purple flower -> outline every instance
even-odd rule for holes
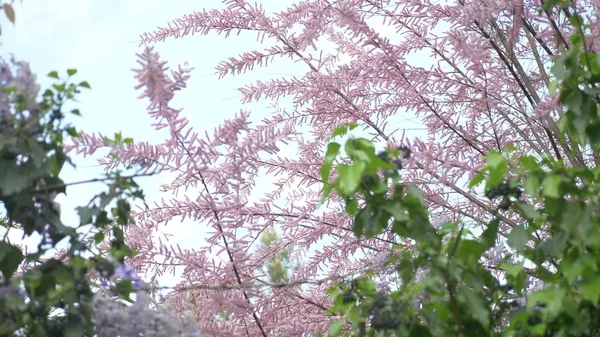
[[[134,289],[138,290],[144,287],[145,284],[144,283],[141,279],[137,279],[137,280],[132,281],[133,287]]]
[[[135,289],[140,289],[145,285],[141,279],[137,274],[134,269],[131,265],[124,265],[118,261],[114,269],[114,277],[126,279],[131,281]]]

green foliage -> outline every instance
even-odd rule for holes
[[[368,140],[351,138],[343,145],[348,158],[337,163],[342,144],[329,143],[323,167],[324,199],[334,192],[344,200],[346,211],[354,218],[353,229],[357,237],[373,238],[387,230],[403,240],[414,239],[413,249],[404,249],[398,244],[391,247],[388,264],[393,266],[402,283],[401,288],[388,292],[378,291],[372,274],[332,287],[328,293],[334,299],[331,314],[339,318],[332,323],[329,332],[331,336],[507,336],[600,336],[600,167],[568,167],[549,156],[516,156],[514,148],[488,153],[485,166],[469,185],[475,187],[485,182],[485,197],[498,201],[495,216],[477,240],[465,224],[443,224],[437,228],[431,224],[422,192],[418,188],[402,183],[398,172],[400,156],[406,149],[392,149],[376,154],[374,145]],[[572,47],[555,60],[552,71],[556,80],[551,86],[565,111],[558,123],[563,136],[562,145],[600,151],[600,116],[597,109],[600,99],[600,55],[587,50],[583,33],[587,28],[579,15],[573,13],[570,20],[577,31],[571,37]],[[517,213],[522,221],[512,227],[506,239],[509,254],[497,266],[490,266],[484,257],[495,248],[504,211]],[[532,288],[527,285],[527,278],[539,279],[542,286]],[[563,2],[547,1],[545,10]],[[420,271],[423,277],[414,277]],[[335,171],[335,179],[329,180]]]
[[[269,279],[271,283],[286,283],[290,281],[290,272],[292,272],[295,267],[289,257],[289,248],[283,248],[270,259],[264,266],[267,270],[267,274],[269,275]],[[277,242],[281,241],[281,239],[278,235],[276,229],[266,229],[261,238],[261,245],[264,247],[268,247]]]
[[[60,208],[54,200],[61,193],[66,194],[68,185],[59,176],[65,164],[72,163],[64,151],[63,140],[68,136],[78,136],[76,131],[71,125],[64,125],[63,105],[67,102],[73,100],[82,88],[90,88],[88,83],[73,84],[70,77],[76,74],[76,69],[68,69],[66,80],[61,80],[57,72],[51,72],[48,76],[58,81],[46,90],[34,110],[24,110],[28,102],[24,102],[16,88],[6,88],[5,92],[12,104],[13,113],[8,112],[0,122],[0,201],[7,211],[0,224],[7,231],[20,231],[26,237],[38,234],[41,238],[35,252],[25,253],[17,246],[7,241],[7,235],[0,243],[0,289],[19,287],[25,291],[25,297],[17,296],[0,306],[0,336],[22,335],[31,336],[92,336],[91,313],[88,304],[93,294],[89,274],[92,270],[110,276],[114,263],[134,254],[124,243],[123,227],[134,220],[129,217],[130,205],[126,199],[144,197],[135,182],[117,171],[108,173],[103,181],[107,186],[107,191],[95,196],[88,204],[78,208],[80,223],[75,226],[68,226],[61,221]],[[96,256],[98,251],[95,247],[109,231],[111,233],[110,252],[114,262]],[[42,258],[60,245],[66,247],[66,255],[62,258]],[[126,298],[131,288],[130,284],[121,287]],[[19,266],[23,266],[23,272],[18,272]],[[79,110],[72,110],[73,114],[79,114]],[[96,241],[90,240],[90,232]]]

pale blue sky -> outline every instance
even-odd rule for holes
[[[93,90],[82,92],[78,106],[84,117],[76,119],[76,127],[89,132],[100,131],[108,136],[121,130],[126,137],[160,143],[165,137],[152,129],[146,111],[147,101],[135,99],[140,94],[134,90],[135,81],[131,69],[137,66],[135,54],[143,49],[138,44],[139,35],[180,16],[205,7],[214,8],[223,7],[218,0],[204,1],[181,0],[174,1],[154,0],[24,0],[15,2],[17,23],[15,27],[2,20],[2,56],[13,52],[17,59],[28,61],[43,88],[50,83],[45,75],[54,69],[63,75],[66,68],[77,68],[76,80],[88,80]],[[213,69],[220,61],[243,52],[252,50],[259,46],[255,35],[248,33],[226,39],[217,35],[188,37],[154,45],[172,68],[186,61],[194,69],[188,88],[177,93],[173,106],[185,108],[184,115],[189,118],[199,134],[214,127],[243,108],[252,112],[254,120],[259,120],[271,113],[270,102],[241,105],[236,88],[259,79],[302,74],[306,71],[302,65],[286,60],[278,60],[266,69],[259,69],[243,75],[218,80]],[[60,198],[65,222],[78,222],[73,208],[87,202],[103,185],[70,187],[68,198]],[[76,171],[67,168],[62,179],[69,182],[97,177],[101,172],[95,161],[74,157],[81,167]],[[157,197],[158,184],[167,177],[139,179],[150,201]],[[197,231],[198,236],[203,229],[188,223],[172,227],[183,229],[189,245],[199,242],[198,237],[190,234]],[[260,1],[270,12],[284,9],[290,0]],[[404,124],[408,128],[419,126]]]

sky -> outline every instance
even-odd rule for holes
[[[203,8],[218,8],[223,6],[219,0],[202,1],[186,0],[169,1],[159,0],[40,0],[15,1],[16,27],[2,17],[1,55],[5,57],[12,52],[18,60],[28,61],[43,89],[52,83],[44,76],[54,69],[63,75],[68,68],[78,69],[75,81],[87,80],[93,89],[79,94],[77,106],[84,117],[72,119],[78,129],[93,132],[99,131],[109,136],[119,131],[137,141],[163,142],[164,135],[153,130],[146,112],[147,101],[135,98],[140,94],[133,89],[136,84],[131,69],[137,66],[135,54],[144,50],[139,45],[139,35],[176,18]],[[190,36],[153,45],[163,58],[174,68],[185,61],[195,69],[186,89],[177,93],[172,106],[185,108],[184,113],[200,135],[205,129],[209,131],[242,108],[251,111],[256,121],[273,112],[269,101],[242,105],[236,88],[256,80],[264,80],[285,75],[302,75],[306,71],[301,64],[279,60],[267,68],[255,70],[246,74],[217,79],[214,68],[220,61],[260,46],[253,35],[232,36],[227,39],[215,34],[207,36]],[[78,223],[78,217],[73,209],[88,202],[95,194],[103,190],[103,184],[87,185],[69,187],[67,196],[59,197],[64,223]],[[65,168],[62,177],[66,183],[98,177],[102,172],[94,158],[84,159],[72,153],[78,169]],[[196,245],[204,229],[189,221],[170,225],[174,240],[186,247]],[[164,174],[158,177],[138,178],[149,201],[157,198],[157,187],[173,176]],[[291,0],[259,1],[271,11],[283,10]]]

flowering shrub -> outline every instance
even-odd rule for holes
[[[0,246],[0,336],[154,336],[198,336],[198,327],[193,320],[182,325],[178,320],[167,314],[150,308],[146,294],[137,291],[137,299],[130,308],[119,306],[118,298],[128,299],[131,292],[144,288],[144,283],[131,266],[123,263],[124,258],[132,256],[134,252],[124,244],[123,227],[130,222],[128,198],[143,197],[131,177],[124,176],[118,171],[110,172],[105,179],[93,180],[106,182],[109,190],[95,197],[88,205],[78,208],[81,223],[75,228],[64,225],[60,219],[60,206],[54,200],[58,194],[65,193],[69,183],[64,183],[59,177],[62,167],[69,159],[63,152],[63,139],[64,135],[79,136],[73,127],[62,125],[64,115],[62,108],[65,102],[74,98],[81,88],[89,88],[88,82],[68,83],[77,72],[71,68],[67,73],[69,80],[55,84],[38,99],[39,86],[27,62],[11,60],[10,64],[0,59],[0,173],[0,199],[7,212],[2,224],[5,230]],[[21,247],[6,240],[9,231],[20,231],[27,237],[35,233],[42,237],[36,252],[25,252]],[[110,298],[103,298],[100,293],[94,293],[93,275],[100,275],[101,282],[109,287]],[[41,258],[44,254],[56,250],[58,243],[67,241],[67,249],[59,249],[52,258]],[[117,135],[114,140],[105,139],[114,143],[131,141]],[[115,204],[110,213],[104,209],[114,200]],[[48,75],[56,80],[60,78],[55,71]],[[100,255],[110,253],[110,259]]]
[[[112,299],[108,299],[99,294],[95,294],[91,304],[93,312],[93,316],[92,320],[95,327],[95,336],[100,337],[176,337],[198,337],[199,333],[198,326],[194,318],[189,315],[185,315],[183,322],[174,317],[171,313],[161,309],[155,310],[150,308],[150,303],[148,295],[145,292],[141,291],[136,293],[136,300],[133,305],[127,306]]]
[[[68,185],[59,178],[63,165],[70,160],[63,152],[63,136],[78,135],[73,127],[62,124],[65,116],[62,109],[66,101],[73,99],[80,89],[89,88],[88,82],[70,83],[71,77],[77,73],[74,69],[67,70],[69,80],[55,84],[38,98],[40,87],[26,62],[18,62],[12,59],[10,63],[0,60],[0,162],[0,200],[6,211],[3,238],[0,242],[0,282],[4,295],[15,293],[15,287],[23,287],[18,296],[3,296],[0,311],[0,335],[16,333],[34,336],[54,335],[58,331],[65,334],[71,329],[80,329],[82,333],[88,329],[89,313],[85,308],[86,301],[91,300],[92,293],[87,275],[88,271],[94,269],[94,264],[82,257],[94,249],[80,229],[89,225],[101,229],[112,229],[115,235],[122,230],[112,224],[126,224],[128,217],[128,203],[120,197],[126,193],[141,195],[130,179],[122,177],[116,172],[106,177],[110,192],[101,194],[86,207],[80,208],[81,222],[79,228],[65,226],[60,219],[60,206],[54,201],[57,195],[65,192]],[[32,252],[25,251],[20,246],[6,241],[9,231],[21,232],[24,236],[39,235],[40,239],[37,249]],[[120,259],[131,253],[117,236],[113,241],[111,248]],[[58,251],[53,258],[42,257],[54,250],[60,242],[68,243],[66,249]],[[114,217],[110,218],[104,208],[114,198],[119,198],[113,210]],[[56,315],[57,311],[65,318],[61,321],[49,319],[50,315]],[[53,72],[48,75],[58,80],[58,74]],[[93,202],[102,199],[99,208]],[[71,112],[78,114],[78,109]]]
[[[144,284],[131,267],[123,264],[123,259],[134,252],[124,244],[123,228],[130,220],[128,198],[143,197],[131,177],[122,176],[119,171],[110,172],[105,179],[90,180],[107,182],[108,191],[96,196],[88,205],[78,208],[81,222],[77,227],[63,225],[60,218],[61,208],[54,200],[58,194],[65,193],[69,184],[59,178],[62,167],[70,160],[64,153],[63,140],[64,136],[79,136],[74,128],[63,124],[64,118],[63,105],[82,90],[91,88],[87,82],[70,83],[76,72],[73,68],[67,71],[68,79],[61,82],[57,72],[51,72],[48,76],[59,81],[39,97],[40,88],[26,61],[0,60],[0,201],[7,212],[1,223],[4,230],[0,244],[0,336],[112,336],[108,325],[95,326],[107,311],[92,312],[94,308],[110,310],[105,304],[115,300],[97,302],[90,272],[110,276],[116,286],[110,289],[121,298],[128,298],[131,289],[141,288]],[[148,336],[177,336],[179,325],[176,320],[162,317],[160,313],[150,309],[141,293],[130,316]],[[36,250],[29,252],[7,240],[9,232],[21,233],[25,236],[36,234],[41,238]],[[114,257],[113,262],[101,257],[87,258],[99,254],[97,245],[108,235],[111,241],[103,248]],[[182,336],[198,335],[191,325],[182,332]],[[105,208],[114,201],[110,214]],[[67,246],[56,251],[58,244]],[[44,257],[54,251],[54,257]],[[127,336],[141,336],[134,332]],[[143,315],[146,321],[134,315]],[[80,115],[76,108],[72,113]]]

